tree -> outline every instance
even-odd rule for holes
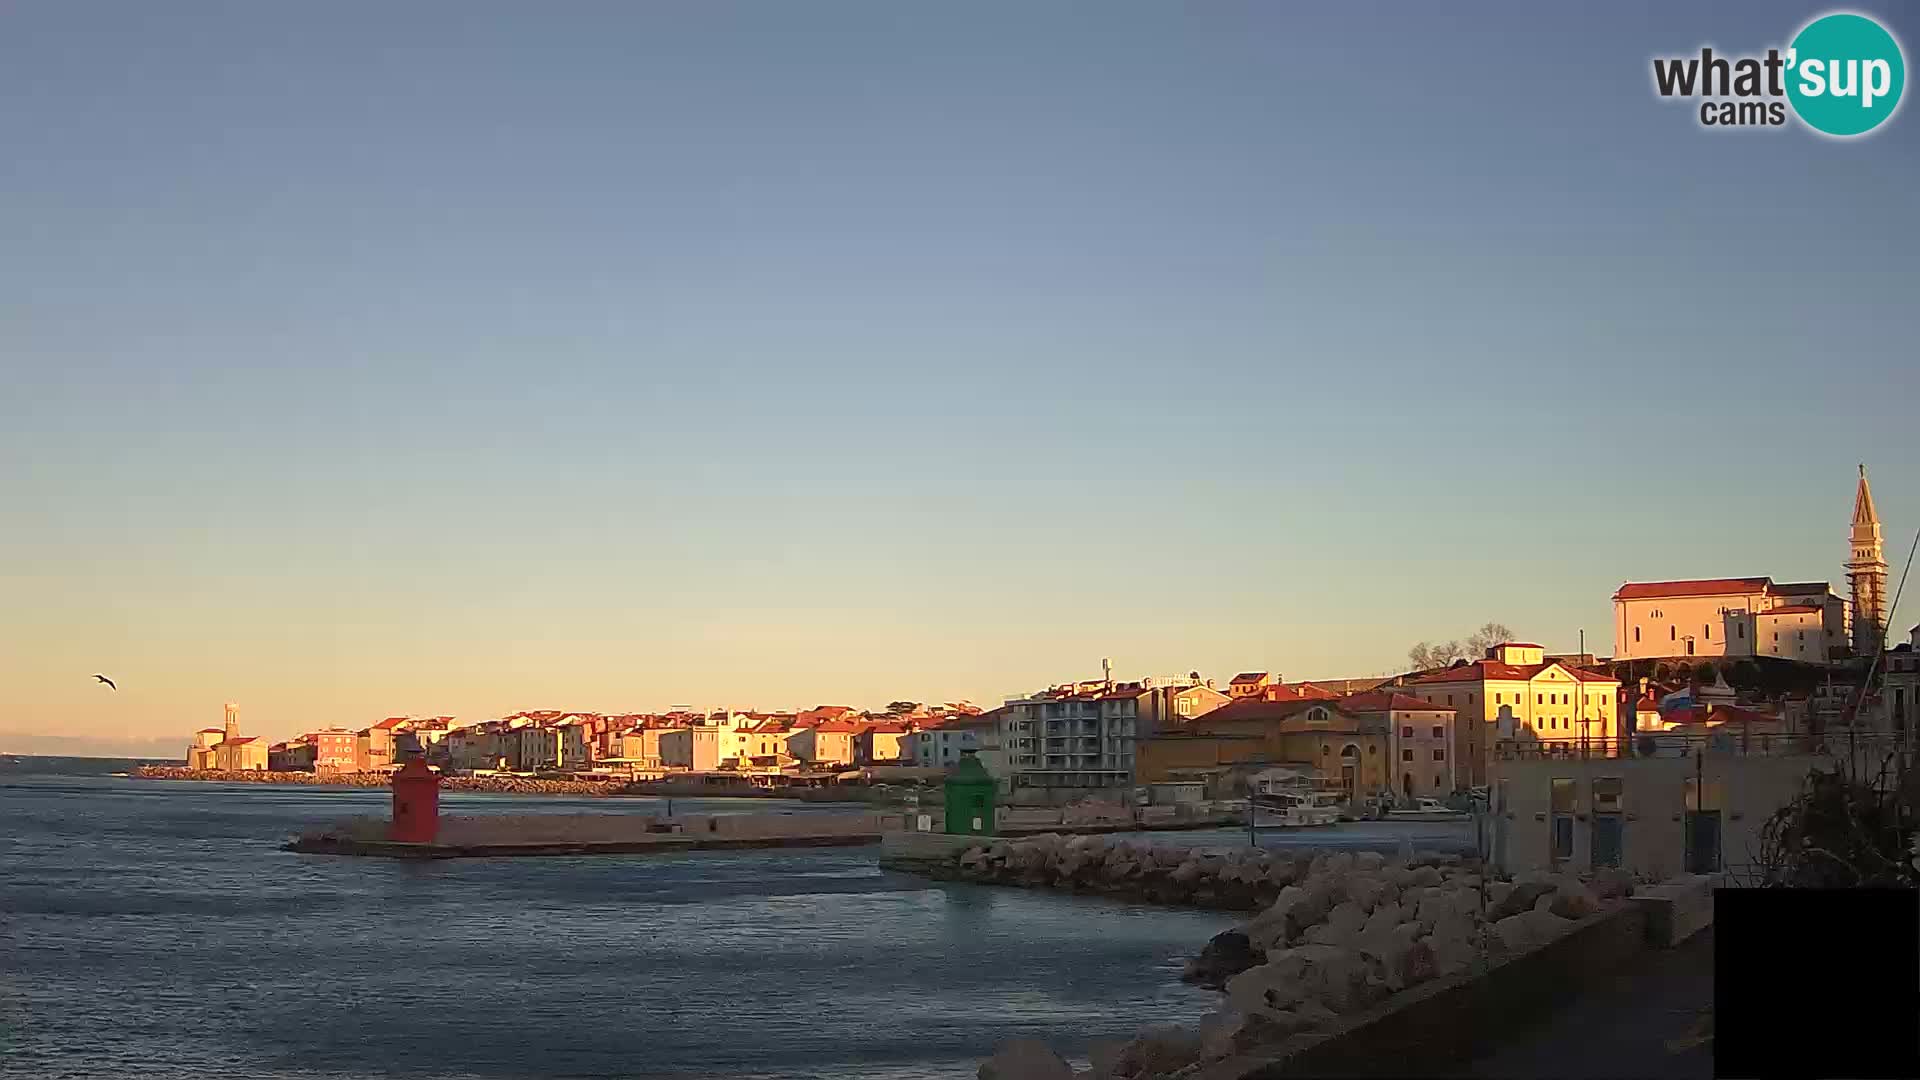
[[[1760,687],[1763,677],[1760,667],[1752,660],[1742,659],[1733,665],[1726,675],[1729,684],[1739,689],[1753,690]]]
[[[1513,633],[1506,625],[1490,620],[1469,636],[1466,642],[1469,659],[1485,657],[1489,649],[1496,645],[1513,640]]]
[[[1716,670],[1712,664],[1707,662],[1701,662],[1694,670],[1695,676],[1702,685],[1712,685],[1716,680]]]
[[[896,700],[888,704],[887,712],[896,716],[913,712],[920,707],[920,703],[906,700]]]
[[[1413,670],[1422,670],[1448,667],[1457,660],[1467,658],[1466,646],[1461,642],[1456,640],[1437,643],[1419,642],[1408,650],[1408,660]]]
[[[1422,641],[1410,648],[1407,655],[1412,669],[1419,670],[1447,667],[1460,660],[1477,660],[1485,657],[1492,646],[1512,640],[1513,632],[1503,624],[1489,620],[1465,640],[1452,640],[1436,643]]]

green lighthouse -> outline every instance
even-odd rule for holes
[[[978,759],[974,750],[963,750],[961,760],[944,782],[945,810],[945,830],[946,834],[991,835],[995,832],[995,805],[996,783]]]

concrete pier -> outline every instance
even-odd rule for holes
[[[441,818],[437,835],[431,843],[400,843],[388,839],[386,820],[366,817],[304,832],[284,845],[282,849],[301,853],[401,858],[437,858],[666,853],[675,851],[759,848],[868,845],[905,826],[902,815],[805,813],[666,817],[634,814],[504,814]]]

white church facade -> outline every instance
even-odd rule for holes
[[[1852,603],[1835,594],[1827,582],[1776,583],[1769,576],[1626,583],[1614,594],[1616,660],[1688,657],[1724,658],[1769,657],[1823,664],[1876,651],[1884,639],[1886,572],[1879,524],[1863,466],[1857,486],[1847,567]]]

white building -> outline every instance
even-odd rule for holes
[[[1623,584],[1613,597],[1615,612],[1615,660],[1662,659],[1681,657],[1737,658],[1767,656],[1826,664],[1846,642],[1847,605],[1826,582],[1776,583],[1769,576],[1634,583]]]
[[[909,741],[913,764],[931,767],[950,767],[957,764],[965,751],[981,749],[992,740],[999,710],[974,717],[948,717],[928,721],[912,734]],[[982,761],[992,773],[992,767],[988,762]]]

